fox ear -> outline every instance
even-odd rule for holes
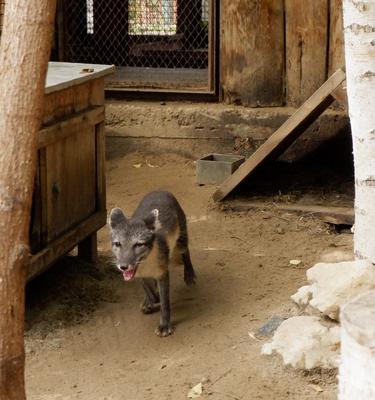
[[[154,208],[144,220],[145,223],[147,228],[151,230],[156,230],[160,224],[159,221],[158,217],[159,215],[159,210]]]
[[[109,223],[111,228],[114,229],[120,225],[122,224],[126,224],[127,220],[123,212],[120,208],[115,208],[111,210],[111,211],[109,219]]]

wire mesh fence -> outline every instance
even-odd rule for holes
[[[209,0],[64,0],[64,11],[65,28],[64,37],[65,60],[75,62],[107,63],[125,67],[180,68],[207,69],[208,65],[209,27]]]

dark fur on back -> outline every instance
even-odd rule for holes
[[[160,231],[165,233],[172,230],[177,226],[179,227],[181,234],[186,235],[187,230],[186,225],[186,217],[180,205],[175,197],[170,192],[162,191],[156,191],[148,194],[143,198],[133,214],[133,218],[138,219],[144,218],[144,216],[149,214],[152,210],[157,209],[159,212],[158,219],[161,225],[156,227],[156,231]]]

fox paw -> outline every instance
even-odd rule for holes
[[[160,305],[156,304],[146,301],[144,301],[140,306],[140,311],[144,314],[150,314],[155,312],[158,311]]]
[[[165,337],[173,334],[174,333],[174,329],[171,324],[169,324],[165,326],[159,325],[155,330],[155,334],[160,337]]]
[[[184,276],[184,280],[186,285],[189,286],[195,285],[196,281],[196,276],[194,272],[190,273],[185,273]]]

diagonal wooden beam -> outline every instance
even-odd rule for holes
[[[348,102],[346,86],[346,80],[334,91],[333,91],[332,95],[335,99],[337,101],[346,109],[344,110],[348,110]]]
[[[269,139],[253,153],[249,159],[238,168],[234,174],[227,178],[213,195],[214,201],[220,201],[224,198],[247,177],[267,161],[278,157],[304,132],[306,128],[324,112],[335,99],[332,94],[344,81],[346,77],[343,70],[339,69],[299,108],[296,111],[283,125],[273,133]]]

